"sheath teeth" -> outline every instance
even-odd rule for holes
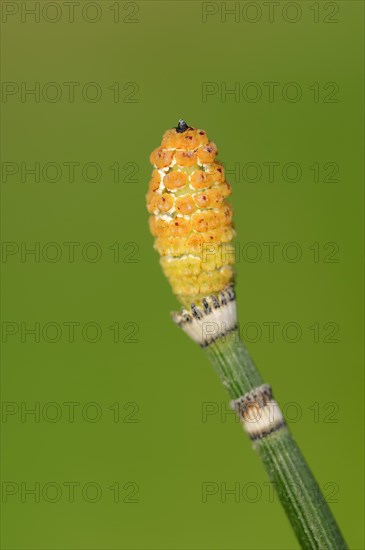
[[[212,312],[210,311],[212,311],[210,306],[206,298],[203,298],[202,302],[204,307],[204,313],[207,314]]]

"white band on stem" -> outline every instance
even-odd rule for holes
[[[271,389],[269,385],[264,384],[235,400],[230,403],[232,407],[239,415],[245,430],[252,440],[262,438],[278,430],[284,426],[285,422],[282,413],[278,404],[273,398]]]
[[[236,302],[233,287],[227,287],[216,296],[214,295],[208,296],[202,299],[202,307],[197,307],[193,302],[189,311],[186,309],[182,309],[181,313],[173,313],[173,319],[195,342],[204,347],[232,331],[237,327],[237,319]]]

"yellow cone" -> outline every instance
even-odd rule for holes
[[[154,166],[147,196],[147,207],[150,214],[150,229],[155,238],[155,247],[161,257],[160,261],[163,270],[180,302],[187,308],[193,302],[199,304],[204,296],[218,293],[233,282],[234,251],[231,242],[235,234],[232,222],[232,207],[225,199],[231,194],[231,188],[225,180],[223,164],[215,159],[217,152],[216,145],[209,141],[204,130],[188,127],[184,121],[180,119],[178,127],[165,131],[161,145],[151,153],[150,160]]]

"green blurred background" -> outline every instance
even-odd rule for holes
[[[262,467],[233,415],[228,413],[227,397],[206,357],[171,321],[168,313],[178,306],[161,271],[148,228],[145,195],[151,171],[148,155],[160,142],[163,132],[184,117],[189,124],[206,129],[231,175],[240,260],[237,264],[237,289],[241,328],[256,362],[290,419],[290,426],[326,495],[351,549],[364,549],[363,530],[362,229],[363,3],[359,1],[335,2],[195,2],[191,1],[79,2],[72,5],[62,2],[2,2],[2,125],[3,261],[2,480],[2,549],[294,549],[299,547]],[[238,95],[223,93],[236,87]]]

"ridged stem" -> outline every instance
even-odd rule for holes
[[[311,471],[287,427],[285,426],[278,430],[254,441],[254,447],[262,460],[300,544],[303,549],[320,549],[345,550],[347,546],[329,507]],[[261,385],[263,381],[248,352],[239,337],[238,332],[234,332],[219,339],[209,345],[205,349],[212,363],[219,375],[231,398],[236,399]]]
[[[236,399],[264,383],[260,374],[246,348],[240,339],[238,331],[234,331],[213,342],[208,346],[204,348],[224,385],[232,399]]]

